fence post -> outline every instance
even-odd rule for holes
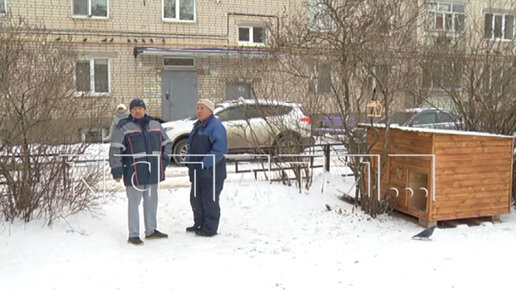
[[[325,144],[323,148],[325,159],[325,172],[329,172],[330,170],[330,146],[329,144]]]

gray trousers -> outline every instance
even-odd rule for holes
[[[157,227],[157,209],[158,197],[157,184],[153,184],[151,185],[143,185],[136,187],[126,186],[126,191],[128,199],[128,223],[129,237],[139,237],[140,232],[139,213],[139,206],[143,196],[143,205],[145,229],[145,234],[148,235],[152,234]]]

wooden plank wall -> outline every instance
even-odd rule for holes
[[[409,206],[410,193],[404,188],[408,187],[410,170],[429,175],[429,185],[432,181],[430,176],[432,161],[432,157],[426,157],[412,156],[408,157],[402,156],[389,156],[384,169],[384,174],[382,177],[381,188],[382,198],[386,194],[396,194],[391,188],[397,188],[399,192],[397,203],[397,209],[418,217],[428,219],[427,214],[419,211],[412,210]],[[432,134],[394,129],[390,130],[388,149],[388,154],[432,154]],[[380,139],[371,150],[371,154],[381,154],[383,147],[385,129],[378,127]],[[373,128],[368,128],[367,139],[368,147],[375,141]]]
[[[510,208],[512,184],[512,161],[513,139],[509,138],[493,136],[464,135],[440,133],[410,131],[391,128],[390,133],[388,150],[389,154],[435,154],[436,162],[435,178],[436,192],[436,202],[432,201],[432,157],[400,157],[390,156],[385,167],[385,172],[382,177],[381,188],[382,198],[385,193],[394,194],[390,188],[394,187],[399,190],[397,209],[417,217],[431,221],[498,215],[510,212]],[[428,175],[428,188],[429,192],[426,213],[410,208],[409,193],[403,189],[409,185],[409,171]],[[384,129],[376,128],[379,132],[379,139],[372,149],[370,154],[382,154]],[[375,139],[374,128],[369,127],[367,134],[367,145],[371,145]]]
[[[455,135],[447,134],[435,134],[434,139],[434,152],[436,156],[436,202],[431,212],[430,219],[438,220],[497,215],[510,212],[512,180],[512,160],[513,140],[509,138],[484,136]]]

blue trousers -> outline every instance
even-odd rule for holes
[[[213,181],[202,181],[192,182],[190,196],[190,201],[193,212],[194,222],[195,226],[210,234],[216,234],[218,229],[220,217],[220,212],[219,197],[222,190],[224,181],[217,181],[215,185],[215,193],[213,186]]]

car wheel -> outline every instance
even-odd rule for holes
[[[174,146],[173,147],[172,153],[175,154],[172,158],[172,161],[179,165],[180,165],[185,161],[185,157],[187,152],[187,148],[188,140],[185,138],[176,142]]]
[[[274,151],[277,155],[280,154],[298,154],[303,152],[303,147],[301,143],[301,138],[297,133],[293,132],[285,132],[278,136],[275,143]]]

